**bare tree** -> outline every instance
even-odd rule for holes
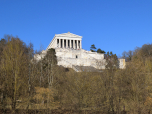
[[[27,66],[27,57],[25,53],[24,43],[19,40],[19,38],[16,38],[12,37],[8,42],[5,48],[4,49],[1,62],[2,68],[3,73],[4,71],[5,77],[6,89],[8,97],[12,98],[11,99],[12,104],[11,105],[13,110],[15,111],[16,107],[16,102],[20,97],[21,93],[22,93],[26,94],[27,90],[27,84],[26,71],[28,67]]]

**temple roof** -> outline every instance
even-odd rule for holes
[[[83,37],[69,32],[68,33],[56,34],[55,33],[55,37],[68,37],[73,38],[71,37],[76,38],[81,38]]]

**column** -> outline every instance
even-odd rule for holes
[[[58,47],[60,48],[60,39],[58,39],[59,41]]]
[[[73,47],[75,50],[75,40],[73,40]]]
[[[69,40],[69,43],[71,49],[71,40]]]
[[[79,44],[78,46],[79,40],[77,40],[77,49],[79,49]]]
[[[61,49],[61,39],[58,40],[60,40],[60,44],[59,46]]]
[[[77,40],[75,40],[75,49],[77,49]]]
[[[62,49],[62,45],[61,42],[62,44],[62,39],[60,39],[61,43],[59,44],[61,44],[60,46]]]
[[[64,47],[64,38],[63,40],[63,49]]]
[[[66,48],[68,48],[68,40],[66,38]]]
[[[62,42],[61,47],[62,49],[63,47],[63,39],[61,39],[61,44]]]
[[[81,44],[82,41],[80,39],[80,49],[82,49],[82,42]]]

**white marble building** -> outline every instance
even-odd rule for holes
[[[51,42],[48,46],[46,50],[43,50],[41,54],[38,54],[34,55],[34,57],[36,60],[40,60],[42,58],[46,55],[48,49],[53,48],[55,49],[58,63],[58,65],[61,65],[68,68],[72,68],[77,71],[80,71],[76,68],[79,66],[87,66],[98,69],[105,69],[105,65],[106,63],[104,58],[104,54],[100,54],[95,52],[87,51],[83,49],[82,48],[82,36],[76,35],[72,33],[68,32],[69,33],[57,34],[56,34]],[[119,59],[120,65],[119,65],[121,69],[125,68],[125,63],[123,59]]]
[[[69,32],[68,33],[58,34],[56,34],[51,42],[47,48],[47,50],[51,48],[58,48],[56,47],[61,48],[66,48],[81,49],[82,47],[82,42],[81,44],[82,40],[82,36],[80,36],[73,34]]]

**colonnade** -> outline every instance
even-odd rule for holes
[[[82,47],[81,40],[77,40],[65,39],[57,39],[57,47],[62,48],[67,48],[80,49],[82,48],[81,45]]]

